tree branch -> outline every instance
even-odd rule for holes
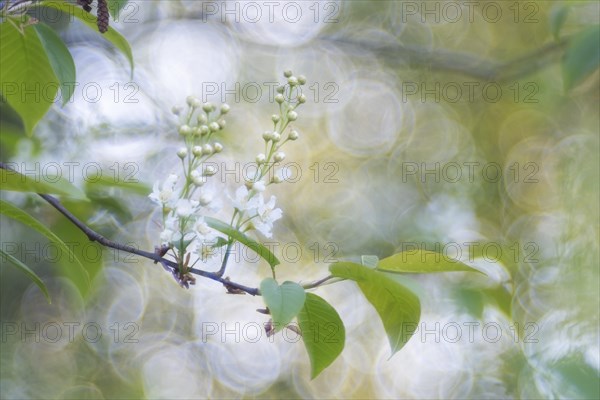
[[[75,216],[61,204],[57,198],[46,194],[36,193],[64,216],[84,233],[90,241],[97,242],[103,246],[130,253],[152,260],[156,263],[160,263],[163,267],[170,268],[174,272],[179,272],[179,265],[173,261],[163,258],[160,254],[141,250],[131,246],[109,240],[93,230]],[[260,295],[259,289],[250,287],[234,282],[222,277],[219,273],[214,273],[189,267],[188,272],[200,276],[222,283],[227,288],[233,288],[244,292],[254,296]],[[0,161],[0,168],[16,172],[15,170]]]

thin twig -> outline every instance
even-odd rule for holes
[[[345,280],[344,278],[338,278],[334,281],[330,280],[337,278],[335,277],[331,275],[330,275],[326,277],[309,284],[301,285],[305,289],[310,289],[318,287],[323,285],[328,281],[330,281],[326,284],[329,284],[339,282]]]
[[[87,236],[90,241],[94,241],[104,246],[137,255],[154,261],[170,268],[174,271],[179,271],[178,264],[173,261],[163,258],[159,254],[138,249],[134,247],[109,240],[93,230],[75,216],[61,204],[57,198],[46,194],[36,193],[41,197],[82,231]],[[260,295],[259,289],[246,286],[223,278],[217,273],[210,272],[189,267],[188,272],[193,274],[217,281],[223,284],[227,287],[232,287],[243,291],[253,296]],[[0,168],[16,172],[15,170],[0,161]]]

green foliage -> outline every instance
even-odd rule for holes
[[[10,218],[14,219],[34,229],[46,237],[56,245],[64,255],[68,256],[68,260],[71,265],[74,264],[78,267],[76,270],[78,275],[82,277],[89,287],[90,282],[89,275],[81,262],[66,244],[54,233],[48,228],[36,219],[24,211],[10,203],[0,199],[0,213],[5,215]]]
[[[560,32],[568,16],[569,10],[569,6],[565,4],[557,4],[551,9],[549,19],[549,24],[550,30],[555,39],[558,40],[560,36]]]
[[[97,18],[78,7],[74,7],[68,3],[49,0],[50,1],[43,1],[39,4],[42,6],[56,9],[71,15],[78,19],[93,30],[97,32]],[[109,27],[107,32],[106,32],[101,36],[113,44],[126,57],[130,64],[131,74],[133,74],[134,63],[133,56],[130,45],[124,37],[116,31]]]
[[[127,4],[128,0],[108,0],[107,2],[110,15],[112,16],[115,21],[118,20],[119,16],[120,13],[126,4]]]
[[[356,282],[367,299],[375,308],[381,319],[388,337],[393,355],[403,347],[414,333],[420,319],[420,302],[417,296],[403,286],[380,273],[367,267],[358,264],[347,262],[341,262],[330,265],[330,271],[333,276],[352,280]]]
[[[304,306],[306,295],[304,288],[297,283],[289,281],[283,282],[280,286],[274,278],[265,278],[260,285],[260,290],[265,302],[271,314],[275,331],[280,330],[290,323],[299,313]]]
[[[302,338],[306,348],[311,364],[311,378],[314,379],[337,358],[344,348],[345,342],[345,329],[343,323],[335,309],[327,302],[319,296],[311,293],[307,293],[304,305],[298,315],[297,320],[302,333]]]
[[[39,276],[26,265],[16,258],[0,249],[0,258],[8,261],[19,270],[27,275],[40,289],[43,293],[49,303],[51,303],[51,299],[47,289],[45,285]],[[4,262],[2,265],[5,266]]]
[[[65,179],[59,176],[48,176],[42,177],[38,175],[22,175],[17,172],[0,169],[0,181],[2,184],[2,190],[39,193],[44,194],[52,194],[63,195],[80,200],[88,200],[86,196],[82,191]]]
[[[600,63],[600,25],[596,25],[588,28],[577,34],[570,42],[562,62],[563,76],[565,90],[570,90],[585,79],[588,76],[597,69]]]
[[[35,127],[51,106],[58,91],[59,83],[43,45],[36,30],[33,26],[22,27],[20,31],[17,25],[18,21],[7,20],[0,24],[0,81],[2,85],[2,95],[6,102],[16,111],[23,121],[26,133],[31,135]]]
[[[430,251],[420,250],[415,251],[407,251],[398,253],[378,261],[377,269],[385,272],[408,273],[434,273],[441,272],[462,271],[481,272],[470,267],[459,261],[449,258],[442,254]]]
[[[209,217],[205,217],[206,224],[210,227],[236,240],[249,248],[258,254],[262,258],[266,260],[272,268],[281,263],[274,254],[267,248],[258,242],[250,238],[230,225],[217,219]]]
[[[72,96],[75,88],[76,76],[75,64],[69,51],[62,40],[51,28],[44,24],[35,24],[33,26],[37,33],[40,39],[50,63],[53,71],[60,84],[62,103],[63,107],[67,103]]]

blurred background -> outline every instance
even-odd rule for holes
[[[2,191],[3,199],[22,205],[74,247],[93,279],[88,287],[72,263],[41,235],[1,215],[1,245],[27,264],[47,282],[53,302],[48,304],[40,290],[18,271],[2,266],[1,398],[596,398],[600,395],[599,298],[599,77],[598,70],[566,92],[560,62],[565,45],[552,36],[550,20],[561,2],[361,1],[238,2],[130,0],[112,25],[130,41],[136,65],[130,77],[127,60],[96,33],[76,21],[70,24],[47,16],[74,53],[79,85],[68,105],[55,104],[31,139],[4,120],[1,159],[43,171],[56,163],[65,174],[72,162],[72,182],[85,190],[92,203],[64,200],[69,209],[104,236],[149,250],[159,243],[158,213],[148,198],[153,183],[177,171],[178,123],[170,108],[185,104],[186,95],[232,106],[223,135],[222,166],[250,162],[262,148],[261,135],[278,109],[270,94],[286,68],[307,77],[304,93],[308,98],[294,126],[302,138],[286,147],[287,160],[299,176],[271,189],[284,213],[273,229],[276,255],[290,242],[300,253],[284,255],[278,278],[306,282],[326,276],[328,263],[372,254],[382,258],[413,246],[444,252],[486,272],[488,276],[459,273],[394,277],[418,293],[422,303],[422,321],[413,339],[393,358],[378,316],[351,281],[323,287],[314,291],[335,306],[346,326],[346,348],[340,357],[316,379],[310,380],[310,364],[301,340],[291,331],[268,339],[260,327],[268,319],[254,310],[263,306],[261,297],[227,295],[220,284],[202,279],[185,291],[157,264],[90,244],[85,236],[38,197]],[[572,2],[561,35],[567,37],[599,23],[599,2]],[[255,286],[271,272],[267,266],[237,255],[233,258],[227,275],[237,282]],[[89,184],[97,166],[106,174],[137,185]],[[224,196],[240,184],[230,174],[218,191]]]

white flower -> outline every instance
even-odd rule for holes
[[[162,244],[167,244],[171,243],[173,239],[174,233],[173,231],[169,229],[164,229],[160,234],[160,239]]]
[[[159,188],[159,183],[155,182],[153,186],[153,191],[148,197],[155,203],[159,205],[163,206],[167,203],[175,198],[174,192],[174,188],[177,182],[178,177],[174,174],[170,174],[163,184]]]
[[[234,199],[231,199],[234,207],[241,211],[256,209],[259,203],[258,197],[262,196],[254,196],[249,199],[249,192],[246,186],[240,186],[236,191]]]
[[[275,207],[276,197],[272,195],[268,203],[264,203],[262,196],[259,199],[259,204],[257,210],[258,219],[254,220],[253,223],[254,227],[265,236],[270,239],[272,236],[271,230],[274,222],[282,217],[282,210],[278,208],[273,208]]]
[[[194,230],[199,240],[204,241],[211,241],[215,239],[216,235],[215,231],[210,228],[205,221],[203,217],[199,217],[194,226]]]
[[[254,182],[252,187],[255,191],[260,192],[261,192],[265,191],[266,187],[265,186],[265,182],[263,181],[256,181],[258,182]]]
[[[197,207],[198,203],[197,201],[191,201],[187,199],[179,199],[176,205],[175,209],[178,216],[184,218],[188,217],[194,212],[194,208]]]

